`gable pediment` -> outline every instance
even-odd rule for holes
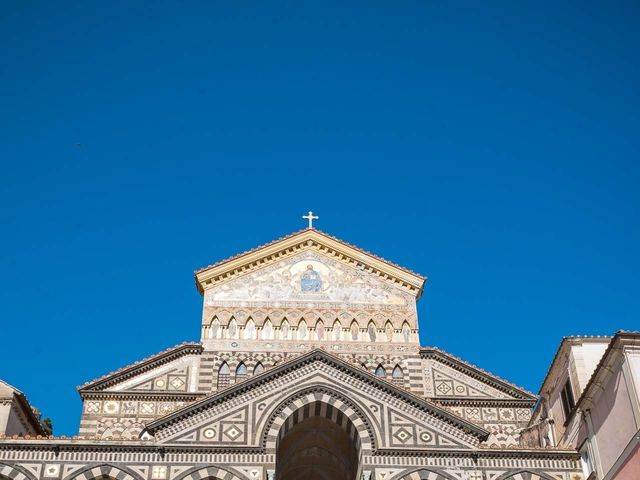
[[[537,399],[535,395],[492,374],[467,363],[454,356],[435,348],[424,348],[420,353],[423,360],[423,370],[425,377],[425,396],[434,400],[449,399],[500,400],[509,401],[513,400],[533,402]]]
[[[306,251],[316,252],[327,258],[332,258],[337,262],[368,273],[393,286],[411,294],[415,298],[419,297],[426,278],[322,232],[316,229],[306,229],[288,236],[202,269],[195,272],[196,283],[200,292],[203,293],[215,285],[226,283],[235,278],[240,277]]]
[[[365,269],[342,262],[325,253],[312,249],[307,249],[271,264],[215,285],[205,291],[205,306],[235,307],[273,305],[276,301],[279,308],[303,308],[310,303],[327,308],[342,308],[346,305],[363,306],[379,306],[394,309],[400,308],[410,309],[415,301],[414,295],[393,282],[387,281]]]
[[[365,425],[373,447],[380,449],[410,449],[473,448],[489,434],[484,429],[461,418],[449,411],[428,402],[321,350],[315,350],[241,383],[199,401],[149,424],[146,430],[161,444],[203,444],[212,447],[249,447],[264,448],[269,439],[279,433],[272,428],[288,420],[280,417],[285,409],[313,400],[337,408],[336,405],[347,406],[350,410],[349,416],[358,419]]]
[[[78,389],[81,394],[101,392],[162,392],[177,393],[194,391],[191,380],[195,374],[199,356],[202,351],[202,345],[198,343],[186,343],[171,348],[81,385]]]

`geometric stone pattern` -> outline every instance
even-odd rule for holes
[[[520,431],[527,425],[531,415],[531,409],[511,406],[505,406],[503,402],[495,402],[492,407],[478,405],[456,406],[449,405],[449,409],[453,411],[461,417],[480,425],[491,433],[485,443],[491,447],[495,447],[519,444]]]
[[[224,262],[218,271],[196,271],[196,282],[203,297],[201,343],[182,344],[79,387],[83,403],[79,439],[0,439],[0,478],[4,480],[273,480],[279,443],[303,421],[328,420],[340,427],[357,452],[361,480],[583,480],[577,451],[519,448],[519,433],[529,420],[535,396],[440,350],[419,348],[416,300],[422,292],[422,277],[315,230],[305,230],[256,250]]]
[[[347,398],[361,412],[361,416],[368,419],[377,448],[448,448],[452,446],[459,448],[469,448],[478,444],[478,440],[463,432],[461,427],[456,428],[439,419],[431,413],[400,401],[393,395],[378,388],[367,379],[357,378],[331,365],[321,362],[312,362],[252,388],[247,387],[240,398],[229,398],[209,407],[201,406],[199,413],[179,419],[167,426],[154,431],[155,439],[161,443],[178,443],[218,442],[223,445],[240,444],[258,446],[264,441],[267,425],[279,404],[288,401],[306,387],[322,389],[327,400],[332,402]],[[366,372],[359,375],[370,377]]]

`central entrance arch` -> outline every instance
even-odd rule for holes
[[[361,475],[362,444],[358,430],[350,418],[339,409],[322,401],[316,401],[300,406],[287,417],[279,430],[276,446],[276,459],[275,480],[357,480]]]
[[[308,418],[297,424],[285,434],[279,443],[276,458],[276,480],[356,480],[358,476],[358,453],[355,443],[341,427],[329,419],[317,416]]]

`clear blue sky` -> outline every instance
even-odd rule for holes
[[[0,306],[2,355],[0,377],[19,387],[54,422],[55,434],[76,434],[81,411],[75,386],[182,341],[198,339],[201,301],[194,285],[192,270],[305,227],[301,215],[311,208],[320,215],[318,228],[429,276],[430,280],[419,306],[422,344],[437,346],[536,392],[563,334],[604,334],[639,328],[639,226],[640,8],[637,2],[161,2],[4,2],[0,18]]]

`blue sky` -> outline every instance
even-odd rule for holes
[[[76,434],[81,411],[75,386],[183,341],[198,340],[201,300],[194,285],[192,270],[305,227],[301,215],[311,208],[320,215],[318,228],[430,277],[419,307],[422,344],[437,346],[536,392],[562,335],[603,334],[639,327],[639,163],[640,71],[638,60],[640,10],[636,2],[36,2],[5,2],[0,15],[0,311],[3,352],[0,377],[19,387],[54,422],[55,434]]]

